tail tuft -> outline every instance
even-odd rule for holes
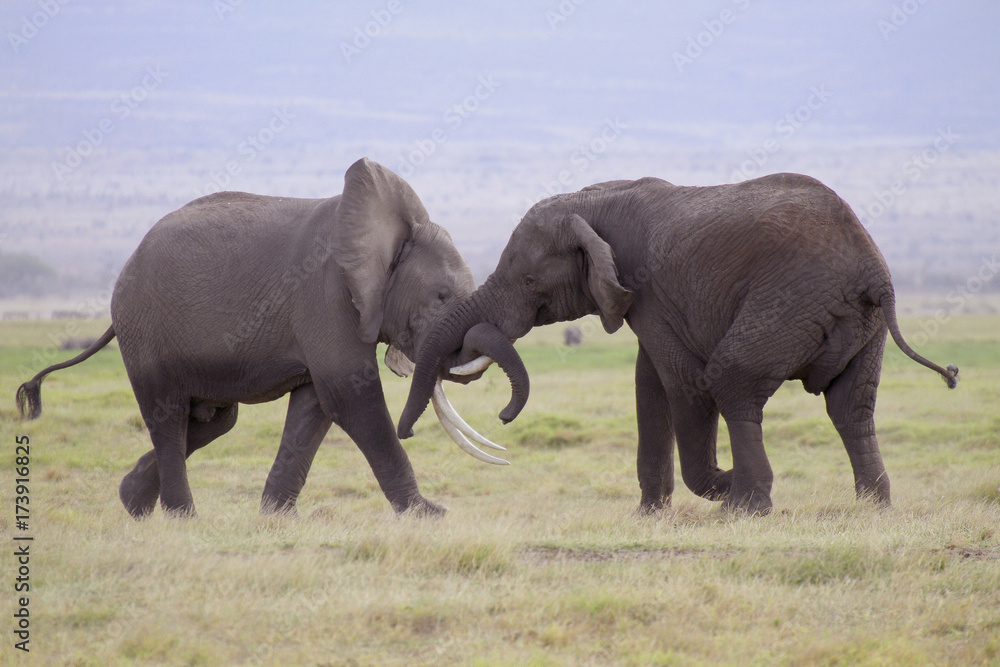
[[[957,366],[953,364],[949,364],[946,368],[947,372],[943,377],[949,389],[953,389],[957,387],[959,379],[959,370]]]
[[[16,403],[22,419],[33,420],[41,414],[41,404],[40,389],[42,381],[51,372],[72,366],[86,360],[109,343],[116,335],[113,327],[109,327],[105,333],[87,349],[72,359],[51,366],[41,371],[30,380],[19,387],[16,394]]]
[[[41,378],[36,378],[21,385],[17,390],[16,399],[18,410],[22,419],[29,420],[36,419],[41,413],[41,401],[40,394]]]

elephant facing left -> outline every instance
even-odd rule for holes
[[[440,515],[445,509],[421,497],[411,464],[397,437],[384,397],[376,359],[377,342],[389,343],[386,362],[398,375],[407,373],[426,332],[445,311],[474,292],[472,273],[443,228],[431,222],[418,196],[402,178],[365,157],[347,169],[343,194],[327,199],[297,199],[225,191],[200,198],[161,219],[149,231],[118,277],[111,303],[112,325],[96,343],[74,359],[47,368],[17,389],[17,401],[22,417],[35,418],[41,413],[40,386],[47,373],[84,361],[117,336],[124,364],[153,445],[121,482],[119,495],[128,512],[138,519],[153,511],[158,497],[166,514],[191,515],[195,510],[186,472],[186,458],[234,427],[239,403],[266,402],[290,394],[279,452],[264,486],[261,511],[292,512],[320,444],[332,424],[340,426],[362,451],[393,510]],[[467,339],[469,346],[442,364],[440,378],[464,382],[479,376],[493,358],[504,368],[514,349],[497,331],[483,330]],[[469,429],[451,410],[442,392],[446,431],[453,434],[449,419]],[[474,455],[479,451],[459,434],[455,439]],[[474,351],[484,356],[470,364]]]

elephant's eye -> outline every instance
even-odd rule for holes
[[[534,287],[535,283],[534,277],[530,275],[526,275],[523,280],[525,286],[529,288]]]
[[[444,290],[438,291],[437,298],[442,303],[446,303],[449,297],[449,293]]]

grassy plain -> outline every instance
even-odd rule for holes
[[[200,517],[193,520],[130,520],[117,500],[117,482],[149,445],[116,349],[49,377],[43,387],[44,415],[33,423],[18,422],[12,398],[17,385],[44,366],[71,356],[52,348],[69,326],[58,322],[0,323],[0,419],[4,433],[0,522],[5,552],[13,550],[14,435],[31,438],[31,653],[42,664],[599,665],[750,664],[829,665],[1000,664],[1000,316],[954,317],[919,350],[935,360],[961,366],[962,384],[950,393],[934,374],[908,361],[889,344],[877,415],[883,454],[892,480],[894,508],[884,511],[854,499],[849,461],[818,399],[788,382],[766,406],[765,437],[775,474],[774,514],[765,518],[730,517],[678,484],[671,509],[653,518],[636,516],[633,338],[625,331],[610,337],[588,323],[582,348],[561,347],[561,326],[538,330],[518,344],[532,377],[532,399],[517,421],[503,428],[495,417],[509,396],[509,386],[496,368],[470,387],[451,387],[450,397],[469,422],[509,448],[510,467],[485,466],[460,452],[427,414],[406,446],[425,495],[452,508],[441,521],[393,515],[357,448],[337,429],[326,437],[300,501],[299,520],[257,516],[258,502],[282,429],[285,401],[242,408],[234,431],[191,458],[188,471]],[[11,637],[13,597],[4,593],[2,654],[6,664],[21,664]],[[382,373],[392,414],[401,410],[409,383]],[[11,556],[3,556],[3,590],[11,591],[15,567]],[[723,424],[718,454],[724,466],[732,461]],[[74,323],[81,333],[100,334],[106,322]],[[916,332],[920,321],[909,319],[903,331]]]

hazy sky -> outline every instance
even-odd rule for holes
[[[266,110],[287,105],[296,111],[288,135],[299,141],[336,142],[367,137],[404,144],[456,121],[445,116],[455,106],[475,117],[460,138],[543,143],[578,125],[597,126],[603,119],[625,118],[634,132],[686,144],[725,142],[747,131],[764,131],[804,105],[823,132],[853,140],[874,135],[920,135],[951,124],[971,140],[996,143],[1000,102],[1000,3],[929,0],[814,3],[756,0],[621,3],[586,1],[437,3],[400,0],[265,3],[259,0],[207,0],[180,2],[55,0],[5,1],[0,9],[5,44],[0,49],[0,140],[11,145],[66,146],[108,117],[117,124],[111,145],[224,145],[246,132],[245,125],[267,121]]]
[[[1000,3],[966,0],[845,0],[834,3],[752,0],[632,3],[568,0],[453,3],[407,0],[265,2],[261,0],[3,0],[0,11],[0,248],[28,252],[81,277],[117,270],[156,219],[201,194],[223,188],[295,196],[329,196],[340,192],[344,169],[364,154],[409,179],[437,221],[446,226],[479,275],[489,270],[517,219],[537,199],[602,180],[653,175],[689,185],[728,182],[773,171],[804,171],[827,181],[857,209],[864,219],[895,266],[913,260],[912,275],[925,273],[921,257],[940,262],[939,243],[912,243],[908,237],[947,223],[959,248],[948,250],[950,259],[969,251],[966,242],[997,226],[991,214],[1000,164]],[[941,161],[908,179],[905,169],[926,150]],[[902,177],[908,193],[885,208],[881,193]],[[976,256],[945,271],[959,275],[975,270]],[[950,136],[944,153],[933,146]]]

